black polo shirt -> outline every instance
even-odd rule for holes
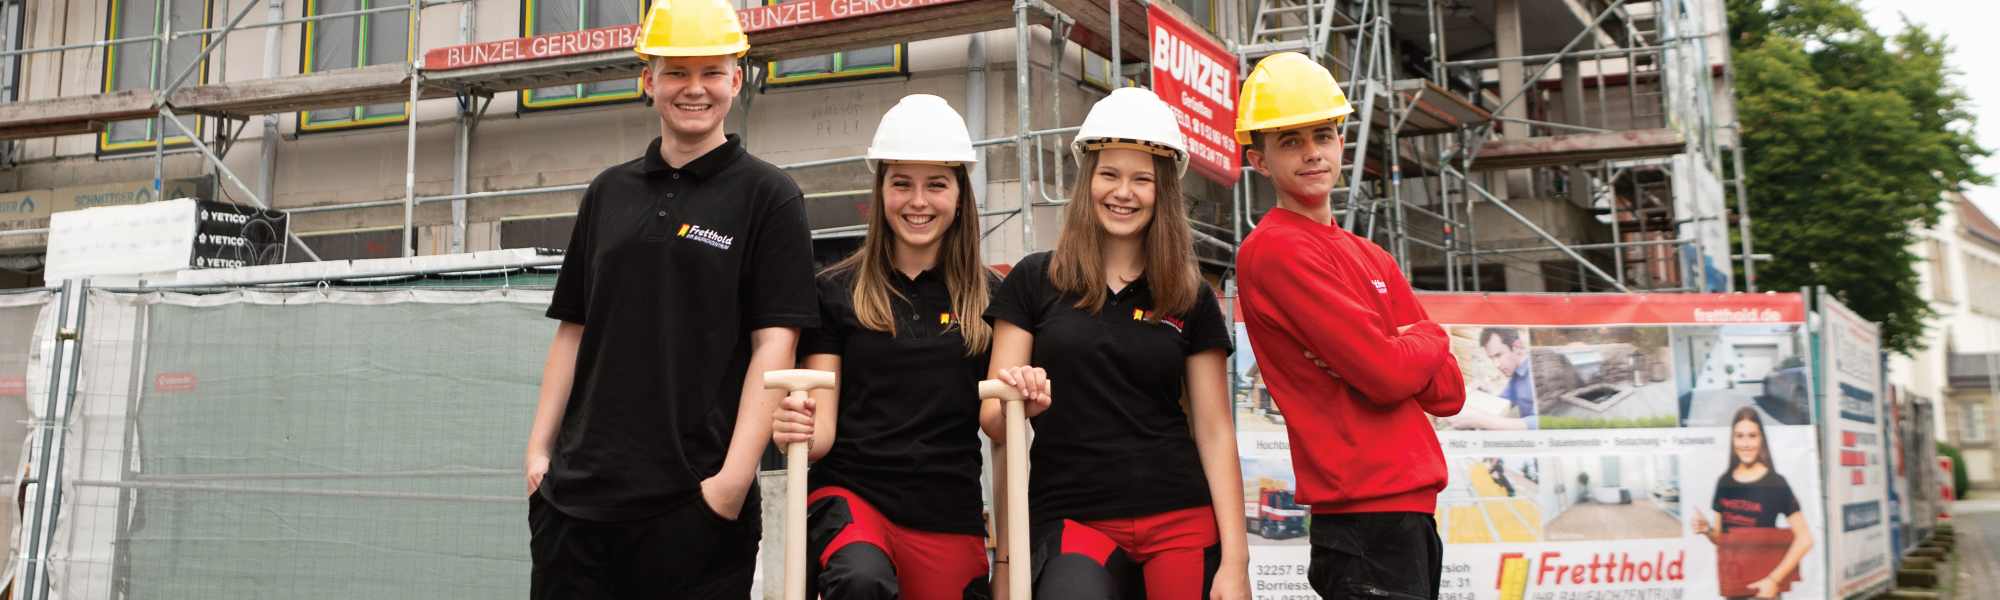
[[[660,155],[661,140],[655,139],[641,158],[605,170],[586,190],[547,316],[585,325],[572,390],[540,494],[562,512],[589,520],[616,521],[650,517],[700,497],[700,481],[720,472],[732,434],[750,358],[750,331],[774,327],[816,327],[818,320],[811,269],[810,237],[800,190],[786,173],[748,154],[733,134],[726,143],[680,168],[670,167]]]
[[[904,299],[892,297],[895,335],[862,327],[853,309],[851,274],[823,273],[818,277],[821,326],[804,332],[799,355],[830,354],[842,356],[836,435],[832,448],[810,469],[810,488],[843,487],[857,494],[899,526],[934,532],[970,535],[985,535],[982,513],[978,382],[985,378],[990,356],[985,350],[968,357],[949,291],[941,275],[929,270],[912,279],[892,269],[891,285]],[[997,274],[989,282],[989,291],[999,287]]]
[[[1146,277],[1109,296],[1103,309],[1093,316],[1074,307],[1079,298],[1057,291],[1046,276],[1051,254],[1045,252],[1028,255],[1012,269],[985,315],[990,320],[1006,320],[1034,334],[1031,364],[1045,369],[1054,388],[1052,407],[1033,419],[1035,436],[1031,448],[1030,503],[1033,523],[1064,519],[1080,521],[1138,517],[1213,503],[1181,400],[1185,386],[1186,357],[1211,349],[1232,349],[1232,339],[1214,292],[1203,282],[1201,296],[1189,314],[1168,316],[1153,324],[1145,319],[1155,305]]]

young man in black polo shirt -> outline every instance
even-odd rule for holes
[[[636,50],[650,61],[641,78],[662,119],[662,133],[640,158],[605,170],[586,190],[548,316],[562,320],[545,367],[542,392],[526,456],[534,567],[531,595],[536,598],[747,598],[761,531],[754,470],[771,434],[769,416],[784,393],[762,389],[763,372],[791,367],[800,328],[819,324],[801,191],[785,173],[745,152],[738,138],[724,134],[722,122],[743,82],[737,59],[748,46],[725,0],[656,3]]]

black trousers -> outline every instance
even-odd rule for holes
[[[1436,600],[1441,574],[1442,544],[1433,514],[1408,512],[1381,512],[1377,513],[1313,514],[1310,528],[1311,560],[1308,571],[1308,581],[1315,591],[1325,600]]]
[[[530,497],[531,554],[533,561],[530,596],[536,600],[637,599],[741,600],[749,597],[761,533],[759,491],[753,486],[736,521],[722,519],[700,498],[658,516],[629,521],[608,522],[580,519],[564,513],[536,494]]]

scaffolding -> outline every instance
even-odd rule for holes
[[[1419,288],[1487,292],[1511,277],[1565,282],[1574,291],[1702,292],[1755,290],[1755,269],[1733,116],[1718,119],[1715,75],[1728,76],[1719,0],[1281,0],[1246,0],[1241,5],[1209,5],[1224,16],[1215,32],[1245,67],[1275,52],[1302,51],[1332,69],[1358,111],[1346,121],[1347,161],[1337,215],[1343,226],[1387,248]],[[53,47],[0,51],[0,58],[75,49],[202,39],[201,55],[177,73],[166,73],[167,52],[155,51],[157,88],[0,104],[0,140],[91,133],[119,120],[155,118],[178,130],[230,188],[260,207],[270,207],[269,190],[255,191],[221,161],[254,115],[409,101],[406,180],[403,198],[286,208],[290,213],[308,213],[402,206],[404,255],[416,252],[413,212],[419,204],[452,203],[451,252],[464,251],[467,201],[583,190],[584,183],[474,192],[466,190],[468,141],[495,93],[634,77],[642,65],[629,51],[617,50],[446,70],[426,68],[419,32],[426,9],[460,3],[459,43],[470,44],[473,0],[433,0],[341,13],[284,18],[283,0],[244,2],[223,26]],[[1015,30],[1015,133],[977,143],[982,147],[1013,145],[1020,185],[1011,207],[982,207],[989,233],[1008,223],[1019,226],[1022,249],[1036,249],[1033,207],[1065,203],[1065,137],[1075,133],[1056,112],[1051,128],[1033,129],[1031,27],[1045,27],[1054,58],[1072,41],[1108,57],[1116,74],[1130,55],[1148,58],[1143,0],[965,0],[848,20],[753,32],[751,63],[1004,28]],[[190,86],[190,76],[234,33],[391,11],[409,11],[411,62]],[[416,101],[434,98],[457,99],[453,194],[420,197],[416,192]],[[1233,249],[1274,202],[1270,184],[1245,168],[1246,177],[1229,188],[1228,214],[1196,226],[1207,245]],[[1575,22],[1527,29],[1522,21],[1531,10],[1565,10]],[[1565,44],[1531,55],[1522,38],[1559,30]],[[224,122],[208,143],[179,118],[188,114]],[[846,226],[815,230],[817,239],[859,236],[866,227]],[[166,135],[154,135],[155,190],[162,179]],[[856,157],[782,165],[789,171],[858,162]],[[264,23],[243,23],[259,5],[270,10]],[[1493,43],[1457,52],[1460,36]],[[1064,74],[1052,63],[1050,89],[1059,94]],[[1576,221],[1554,228],[1547,216],[1558,212]],[[1730,248],[1730,221],[1740,228],[1740,249]],[[861,190],[818,192],[815,196],[866,195]],[[1734,216],[1722,199],[1732,192],[1737,200]],[[1527,233],[1498,239],[1510,227]],[[292,233],[307,258],[318,258]],[[154,0],[163,15],[172,3]],[[1739,260],[1745,281],[1734,281]]]
[[[1530,0],[1430,0],[1420,5],[1382,0],[1260,0],[1242,54],[1245,66],[1264,55],[1286,50],[1309,53],[1334,71],[1357,109],[1344,126],[1349,162],[1341,221],[1347,229],[1381,243],[1412,277],[1413,265],[1441,270],[1444,290],[1485,291],[1481,266],[1537,271],[1530,276],[1569,276],[1578,291],[1737,292],[1732,261],[1742,261],[1744,291],[1755,291],[1754,266],[1734,125],[1717,119],[1713,75],[1728,73],[1720,3],[1703,0],[1658,0],[1544,3],[1571,11],[1581,26],[1553,53],[1525,54],[1521,13]],[[1596,243],[1560,239],[1514,206],[1522,200],[1567,195],[1571,205],[1610,227],[1610,240]],[[1455,59],[1447,18],[1472,19],[1491,13],[1493,45],[1500,57]],[[1535,244],[1498,247],[1482,241],[1473,215],[1483,205],[1532,234]],[[1731,252],[1722,183],[1734,184],[1741,253]],[[1521,261],[1519,255],[1556,253],[1568,259],[1568,267]],[[1249,221],[1252,192],[1239,189],[1240,217]],[[1428,41],[1428,54],[1413,57],[1408,49],[1418,34]],[[1720,180],[1727,160],[1738,178]],[[1624,87],[1623,99],[1607,97],[1612,86]],[[1401,15],[1420,22],[1420,28],[1398,22]]]
[[[1229,9],[1216,32],[1246,67],[1273,52],[1300,51],[1333,69],[1358,111],[1345,124],[1347,164],[1337,216],[1344,227],[1383,246],[1421,288],[1496,292],[1494,273],[1574,283],[1573,291],[1686,292],[1755,291],[1755,255],[1744,205],[1743,159],[1733,115],[1719,0],[1248,0]],[[464,250],[467,202],[504,197],[582,191],[584,183],[476,192],[466,190],[468,142],[495,93],[634,77],[642,65],[628,50],[617,50],[449,70],[426,69],[421,60],[255,80],[188,85],[194,66],[166,75],[163,48],[176,39],[200,37],[203,58],[242,31],[401,10],[421,24],[425,9],[474,0],[429,0],[406,5],[286,19],[282,0],[247,1],[220,27],[43,48],[0,51],[0,59],[83,48],[153,43],[158,88],[0,104],[0,140],[99,132],[110,122],[153,118],[175,127],[228,185],[260,207],[272,206],[269,190],[254,190],[222,162],[253,115],[410,101],[404,197],[283,209],[298,214],[402,206],[404,255],[415,253],[412,212],[421,204],[452,202],[452,252]],[[1066,204],[1068,127],[1056,107],[1046,127],[1035,130],[1031,28],[1046,27],[1051,55],[1059,60],[1070,42],[1108,57],[1113,82],[1121,81],[1127,56],[1148,57],[1142,2],[1073,0],[966,0],[800,30],[752,32],[753,62],[1009,28],[1015,33],[1015,133],[975,143],[983,149],[1012,145],[1018,173],[1018,199],[983,198],[984,233],[1018,226],[1024,251],[1036,248],[1033,208]],[[36,470],[22,481],[34,510],[25,518],[19,596],[40,599],[49,593],[47,562],[63,488],[38,484],[38,473],[61,472],[65,416],[77,361],[86,282],[66,282],[56,294],[49,367]],[[415,184],[416,101],[449,97],[457,100],[453,194],[418,197]],[[1272,185],[1247,169],[1228,192],[1227,214],[1196,225],[1196,243],[1228,252],[1274,204]],[[1529,7],[1566,12],[1574,22],[1544,51],[1522,43],[1524,12]],[[188,115],[234,124],[233,133],[219,126],[208,141],[180,120]],[[816,240],[861,236],[865,225],[815,229]],[[790,171],[859,163],[854,156],[782,165]],[[154,135],[155,190],[159,189],[167,135]],[[289,277],[212,282],[231,286],[324,279]],[[506,268],[553,267],[560,260],[542,256]],[[1052,60],[1050,93],[1059,94],[1065,74]],[[471,19],[460,12],[460,44],[471,43]],[[258,5],[270,11],[264,23],[243,23]],[[412,26],[411,55],[426,55]],[[826,191],[808,196],[866,195],[866,191]],[[1731,218],[1740,231],[1740,246],[1731,247]],[[1733,192],[1737,209],[1732,216],[1723,198]],[[46,234],[45,230],[14,230],[0,235]]]

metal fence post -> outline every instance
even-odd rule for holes
[[[49,585],[48,559],[59,512],[62,460],[61,442],[69,402],[63,400],[74,398],[78,366],[81,334],[84,323],[88,281],[65,280],[58,295],[58,315],[49,359],[50,365],[47,402],[40,423],[40,449],[33,474],[36,481],[32,497],[35,503],[26,551],[22,556],[24,561],[20,597],[31,599],[46,598]]]

